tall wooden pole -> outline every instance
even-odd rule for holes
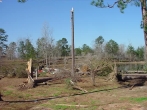
[[[72,79],[75,83],[76,82],[75,73],[74,71],[75,67],[75,63],[74,50],[74,9],[72,7],[71,14],[71,25],[72,39],[72,74],[71,72]]]

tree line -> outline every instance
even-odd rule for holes
[[[38,38],[36,44],[38,46],[34,47],[34,46],[29,38],[21,40],[18,42],[12,42],[9,44],[7,44],[8,35],[7,35],[5,30],[1,28],[0,29],[0,57],[5,56],[10,60],[16,59],[20,59],[27,60],[31,58],[36,59],[46,59],[46,65],[50,62],[47,62],[52,60],[50,59],[61,57],[70,56],[71,54],[71,46],[66,38],[63,38],[57,41],[55,41],[52,34],[52,30],[46,25],[45,26],[44,24],[41,38]],[[91,55],[95,55],[100,58],[113,58],[121,61],[126,59],[130,61],[139,60],[137,61],[144,60],[144,56],[145,50],[144,46],[141,46],[137,48],[133,47],[130,43],[127,47],[123,44],[119,44],[115,41],[112,39],[107,42],[105,40],[103,37],[104,36],[98,36],[95,40],[93,44],[93,47],[88,46],[87,44],[83,44],[82,47],[75,48],[75,56],[84,56],[89,54]]]

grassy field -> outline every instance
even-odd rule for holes
[[[143,108],[147,108],[147,88],[146,86],[133,88],[133,90],[129,90],[129,88],[124,87],[116,82],[108,82],[103,78],[105,77],[97,77],[96,80],[96,86],[92,86],[90,77],[83,77],[85,78],[81,78],[81,82],[78,82],[77,84],[88,91],[88,93],[84,93],[83,91],[78,90],[74,90],[70,88],[67,87],[66,79],[58,80],[57,80],[53,82],[49,82],[48,85],[41,84],[34,88],[30,89],[22,90],[18,90],[18,85],[25,80],[27,79],[23,78],[4,78],[0,80],[0,89],[3,96],[2,98],[5,102],[0,102],[0,110],[32,110],[85,110],[143,110]]]

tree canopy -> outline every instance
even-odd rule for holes
[[[125,8],[126,8],[129,3],[133,3],[134,5],[139,7],[141,4],[140,5],[140,0],[117,0],[112,4],[107,4],[106,5],[105,0],[92,0],[91,5],[93,5],[99,8],[113,8],[116,4],[117,6],[123,14]],[[142,1],[143,1],[144,0],[142,0]]]
[[[7,46],[6,44],[8,36],[7,34],[6,36],[6,33],[4,29],[0,28],[0,53],[4,54],[6,50]]]
[[[113,56],[116,55],[119,49],[119,47],[117,43],[116,41],[115,43],[115,41],[111,39],[112,40],[108,40],[110,41],[106,43],[105,50],[107,53]]]
[[[68,56],[70,51],[70,46],[69,48],[68,42],[66,38],[62,38],[62,39],[57,41],[57,46],[60,51],[61,51],[61,56]]]
[[[24,59],[28,59],[27,60],[31,58],[34,58],[32,59],[36,58],[36,53],[34,48],[30,40],[28,39],[23,40],[25,41],[22,40],[20,41],[18,47],[18,51],[20,58]]]
[[[18,2],[23,3],[27,1],[28,0],[18,0]]]

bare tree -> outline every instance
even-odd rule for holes
[[[120,44],[119,46],[118,57],[119,61],[120,60],[125,58],[126,53],[125,50],[126,52],[125,45],[124,44]]]
[[[16,58],[16,50],[17,46],[15,42],[11,42],[8,47],[7,51],[7,55],[10,60],[14,60],[12,59]]]
[[[46,62],[46,66],[50,66],[47,64],[50,64],[51,57],[53,56],[53,47],[54,43],[53,34],[53,30],[51,29],[50,28],[46,22],[43,26],[42,33],[42,37],[41,38],[37,40],[37,46],[38,56],[41,57],[45,58]]]

